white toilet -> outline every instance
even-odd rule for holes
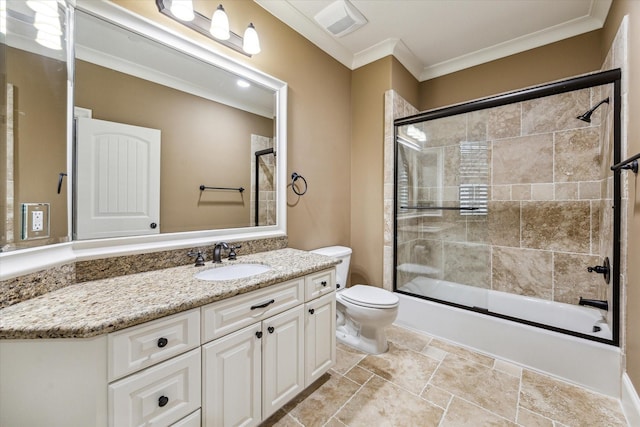
[[[339,341],[368,353],[374,354],[385,353],[388,349],[385,328],[393,323],[398,314],[399,298],[393,293],[383,289],[367,285],[357,285],[345,288],[352,249],[342,246],[332,246],[311,251],[310,252],[341,259],[342,263],[336,266],[338,287],[336,295],[337,309],[337,324],[336,337]]]

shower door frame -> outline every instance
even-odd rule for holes
[[[613,84],[613,165],[621,162],[621,70],[618,68],[537,86],[429,111],[394,120],[394,207],[393,288],[395,292],[483,314],[566,334],[619,347],[620,343],[620,252],[621,210],[621,187],[620,170],[613,172],[613,261],[611,267],[611,281],[613,302],[612,306],[612,339],[610,340],[526,320],[491,312],[483,308],[472,307],[398,290],[397,282],[398,190],[398,160],[399,156],[398,127],[501,106],[608,84]]]

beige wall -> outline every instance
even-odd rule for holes
[[[252,58],[248,58],[202,36],[160,14],[153,2],[144,2],[133,0],[117,0],[118,4],[209,45],[218,51],[287,82],[288,86],[288,177],[294,171],[304,176],[308,182],[309,189],[306,195],[297,198],[289,188],[287,192],[289,245],[294,248],[307,249],[328,245],[350,245],[350,123],[350,96],[351,72],[300,35],[278,20],[252,1],[246,0],[228,2],[224,5],[230,20],[231,30],[241,34],[249,22],[253,22],[260,36],[262,52]],[[194,6],[201,14],[211,15],[219,3],[195,0]]]
[[[352,109],[351,162],[351,244],[353,251],[351,262],[351,284],[361,283],[382,286],[383,242],[384,219],[383,214],[383,155],[384,115],[384,92],[391,88],[391,69],[393,58],[389,56],[353,71],[351,94]]]
[[[53,59],[12,48],[7,48],[7,82],[14,85],[14,175],[16,188],[14,210],[14,241],[17,248],[67,241],[67,204],[66,181],[62,187],[61,194],[57,194],[58,173],[67,172],[66,160],[66,118],[67,82],[66,63]],[[50,203],[50,238],[45,240],[21,241],[21,203]],[[27,68],[30,72],[24,73]]]
[[[628,223],[628,276],[626,280],[626,309],[627,317],[624,322],[626,326],[626,370],[637,391],[640,391],[640,262],[640,242],[638,238],[640,234],[640,187],[637,175],[630,175],[629,184],[629,203],[628,214],[630,219]],[[628,151],[629,156],[640,153],[640,122],[636,119],[640,113],[640,88],[637,84],[640,79],[640,2],[636,0],[614,0],[607,20],[604,27],[604,33],[601,46],[603,56],[607,53],[617,32],[623,17],[628,14],[629,20],[628,26],[629,30],[628,61],[630,66],[627,71],[629,88],[628,97],[628,115],[629,119],[627,131]]]
[[[599,70],[602,64],[602,57],[599,49],[600,41],[600,30],[588,33],[470,68],[433,79],[421,82],[418,109],[425,110],[455,104],[552,81],[574,76],[593,71]]]
[[[92,110],[93,118],[161,130],[161,163],[160,232],[173,232],[249,226],[252,222],[250,215],[251,161],[251,134],[273,137],[273,120],[237,109],[83,61],[76,61],[75,90],[75,105]],[[222,187],[244,187],[247,191],[241,193],[233,191],[199,191],[199,185]]]

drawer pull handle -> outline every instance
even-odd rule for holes
[[[267,328],[269,333],[273,333],[275,329],[273,329],[275,328],[271,326]]]
[[[157,346],[161,348],[165,347],[168,343],[168,339],[163,337],[160,337],[157,342]]]
[[[263,334],[262,331],[257,331],[259,332],[255,332],[257,333],[255,334],[258,339],[262,338]]]
[[[321,284],[323,286],[327,286],[327,281],[322,281]]]
[[[158,401],[158,405],[161,407],[163,407],[167,405],[169,401],[169,398],[165,396],[161,396]]]
[[[313,308],[308,310],[311,315],[313,315],[315,311]]]
[[[253,310],[260,308],[264,308],[276,302],[274,301],[276,300],[272,299],[262,304],[253,305],[250,309]]]

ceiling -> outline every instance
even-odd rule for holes
[[[601,28],[613,0],[350,0],[351,4],[362,13],[368,22],[360,28],[341,37],[335,37],[316,22],[314,16],[336,0],[254,0],[262,7],[350,69],[355,69],[389,55],[394,55],[420,82]]]

